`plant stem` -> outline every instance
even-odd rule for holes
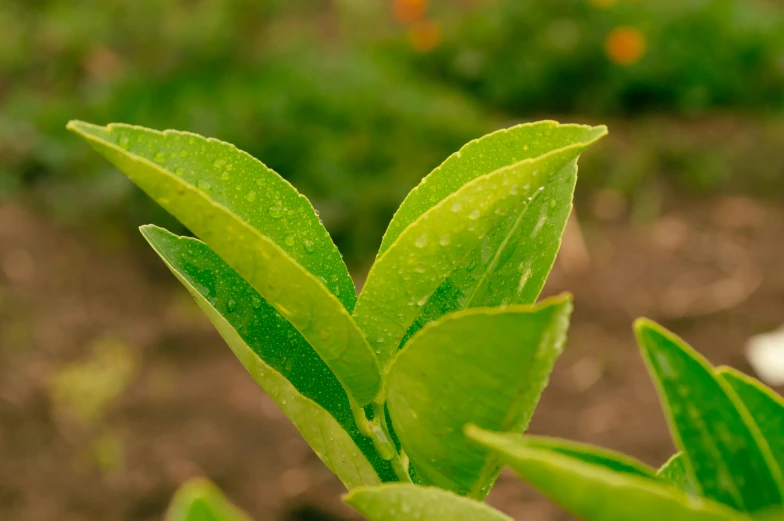
[[[385,406],[385,402],[374,402],[373,405],[374,416],[373,420],[368,420],[363,408],[351,400],[351,408],[354,415],[355,421],[361,434],[371,439],[376,450],[381,458],[389,462],[399,481],[411,483],[412,481],[408,472],[407,457],[405,464],[401,457],[392,440],[386,420]]]

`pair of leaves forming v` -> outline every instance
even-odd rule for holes
[[[349,400],[363,407],[379,395],[382,383],[378,360],[384,367],[405,333],[445,313],[467,306],[533,302],[551,267],[570,208],[578,154],[606,132],[603,127],[594,128],[548,122],[519,126],[468,144],[433,173],[407,198],[390,226],[377,264],[371,273],[354,315],[359,328],[349,315],[355,300],[353,285],[335,247],[309,203],[294,188],[255,159],[222,142],[175,131],[158,132],[126,125],[97,126],[73,121],[70,126],[204,241],[176,237],[152,226],[142,229],[146,238],[193,295],[258,383],[276,400],[320,456],[349,488],[395,479],[387,462],[381,460],[353,422]],[[534,378],[522,399],[508,401],[509,410],[496,410],[497,417],[487,417],[488,428],[524,428],[562,342],[563,333],[550,333],[545,344],[529,335],[530,348],[519,358],[535,364],[509,376],[509,388],[520,389],[521,378]],[[495,321],[508,321],[507,338],[513,337],[515,327],[525,330],[528,316],[535,322],[542,310],[512,309],[505,312],[470,315],[466,320],[480,320],[491,331]],[[483,496],[497,466],[474,454],[473,482],[453,483],[450,488]],[[438,323],[415,344],[428,349],[430,336],[439,339]],[[404,317],[393,331],[376,327],[391,316]],[[416,410],[394,405],[389,411],[396,420]],[[429,468],[412,441],[405,441],[417,455],[413,464]],[[445,411],[461,405],[447,400],[437,405]],[[431,424],[461,435],[460,426]],[[388,396],[405,397],[403,385]],[[461,317],[451,317],[444,327],[451,328]],[[440,290],[425,308],[427,295]],[[364,338],[370,338],[376,357]],[[411,349],[412,361],[420,356]],[[566,328],[562,317],[557,328]]]

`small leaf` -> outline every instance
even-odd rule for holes
[[[685,491],[693,495],[699,495],[699,489],[693,479],[688,474],[686,469],[685,456],[682,452],[678,452],[671,457],[657,472],[657,476],[661,479],[672,484]]]
[[[719,367],[718,373],[733,389],[740,398],[769,447],[780,472],[784,467],[784,399],[774,391],[757,380],[729,367]]]
[[[404,484],[390,484],[377,487],[364,487],[353,490],[343,498],[344,502],[353,507],[370,521],[406,521],[410,520],[425,521],[513,521],[510,517],[481,503],[438,488]]]
[[[378,393],[381,385],[380,371],[372,351],[348,313],[354,303],[353,284],[335,248],[307,200],[276,174],[248,155],[227,144],[191,134],[169,131],[164,133],[126,125],[97,126],[80,122],[70,122],[68,128],[77,133],[207,244],[247,281],[299,331],[319,354],[360,406],[368,405]]]
[[[613,471],[656,480],[655,470],[635,459],[625,455],[590,445],[554,438],[531,436],[524,436],[521,441],[527,446],[536,449],[548,450],[581,460],[586,463],[601,466]]]
[[[606,466],[593,464],[566,454],[529,446],[521,435],[490,432],[470,425],[466,430],[468,436],[484,446],[497,452],[503,461],[511,466],[521,477],[574,515],[587,521],[659,521],[664,520],[693,521],[740,521],[748,518],[722,505],[709,500],[693,497],[665,483],[631,473],[614,471]]]
[[[754,512],[773,505],[781,505],[780,477],[771,469],[767,447],[761,447],[762,437],[730,387],[720,379],[707,361],[676,336],[650,321],[641,319],[636,322],[635,330],[642,352],[658,390],[677,448],[685,454],[686,475],[694,480],[703,496],[719,501],[739,510]]]
[[[388,481],[395,481],[394,473],[388,464],[377,455],[370,440],[358,432],[345,391],[324,362],[294,327],[290,324],[245,281],[206,245],[197,239],[176,236],[158,227],[146,226],[141,229],[144,236],[170,269],[196,300],[241,362],[257,382],[274,400],[324,462],[349,488],[379,483],[379,476]]]
[[[448,312],[468,307],[533,302],[552,265],[570,205],[576,169],[575,162],[580,153],[607,132],[602,126],[587,131],[582,140],[532,159],[528,159],[475,178],[427,209],[402,231],[372,267],[354,311],[355,320],[368,339],[372,339],[382,367],[388,362],[414,324],[414,330]],[[536,291],[525,289],[532,280]]]
[[[187,482],[179,488],[170,505],[166,517],[166,521],[251,521],[250,517],[229,502],[218,488],[206,479],[196,478]]]
[[[423,328],[398,354],[390,365],[387,376],[387,404],[394,428],[404,449],[419,474],[427,483],[477,498],[484,498],[501,468],[493,456],[464,437],[463,428],[466,423],[475,422],[487,428],[521,431],[526,428],[554,364],[564,345],[572,305],[569,296],[548,300],[537,306],[511,306],[505,309],[479,308],[453,313]]]

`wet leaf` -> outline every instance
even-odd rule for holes
[[[466,432],[470,438],[493,450],[525,480],[577,517],[590,521],[659,521],[668,519],[682,521],[740,521],[748,518],[718,503],[705,499],[693,497],[666,483],[632,473],[616,471],[606,466],[589,463],[583,459],[546,449],[533,447],[527,444],[521,435],[490,432],[470,425]]]
[[[693,478],[701,495],[721,502],[739,510],[754,512],[773,505],[781,505],[781,480],[766,444],[759,431],[731,388],[717,376],[713,366],[676,336],[650,321],[642,319],[634,324],[638,342],[657,388],[677,447],[685,454],[684,465],[687,477]]]
[[[296,329],[243,279],[205,244],[196,239],[176,236],[158,227],[146,226],[142,228],[143,235],[208,316],[232,350],[256,381],[274,400],[324,462],[349,488],[379,483],[381,479],[395,481],[394,474],[389,465],[377,455],[370,440],[358,432],[345,391],[324,362]]]
[[[252,521],[249,516],[230,503],[219,489],[206,479],[196,478],[187,482],[179,488],[170,505],[165,520],[170,521]]]
[[[343,500],[358,511],[370,521],[401,521],[405,520],[430,521],[513,521],[510,517],[481,503],[438,488],[399,484],[390,484],[377,487],[365,487],[356,489],[344,496]]]
[[[734,390],[751,416],[765,440],[780,471],[784,468],[784,399],[774,391],[759,381],[734,369],[727,367],[720,367],[717,372]]]
[[[485,497],[501,469],[498,461],[487,451],[466,439],[463,430],[466,423],[473,422],[488,428],[522,432],[528,424],[554,364],[564,345],[572,306],[569,295],[545,301],[537,306],[510,306],[505,309],[479,308],[453,313],[425,327],[396,355],[387,372],[387,404],[395,431],[418,473],[426,483],[477,498]]]
[[[307,200],[285,181],[252,157],[225,143],[186,133],[168,131],[164,133],[127,125],[98,126],[72,121],[67,128],[77,133],[207,244],[244,278],[302,334],[360,405],[366,405],[377,395],[381,385],[380,373],[372,351],[349,314],[355,299],[353,285],[340,256]]]
[[[412,203],[398,213],[397,223],[409,223],[401,232],[395,232],[402,224],[392,225],[386,237],[394,237],[372,267],[354,311],[355,319],[374,347],[383,368],[405,338],[409,338],[419,327],[451,311],[472,307],[533,302],[551,268],[569,212],[576,173],[576,160],[580,153],[606,133],[605,127],[580,127],[583,131],[565,147],[562,139],[541,145],[548,153],[512,164],[477,177],[464,173],[459,178],[463,180],[442,190],[436,186],[451,177],[435,176],[417,189],[423,196],[413,196]],[[470,169],[474,162],[458,163],[453,169]],[[482,148],[478,148],[466,157],[479,156]]]

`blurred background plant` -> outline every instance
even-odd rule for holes
[[[0,517],[20,520],[159,519],[176,485],[197,473],[210,476],[257,519],[340,519],[351,517],[334,499],[339,488],[249,379],[130,226],[152,222],[183,231],[128,181],[65,131],[66,120],[76,118],[102,124],[115,121],[192,131],[231,142],[272,166],[312,200],[359,281],[395,208],[418,180],[466,141],[503,126],[544,118],[609,125],[611,136],[582,160],[576,212],[547,293],[570,289],[577,297],[570,343],[534,421],[533,431],[605,445],[658,465],[672,452],[666,428],[633,346],[629,320],[645,313],[705,348],[710,360],[749,370],[741,346],[750,335],[776,329],[783,320],[784,146],[784,3],[776,0],[7,0],[0,2],[0,455]],[[528,521],[567,519],[544,500],[502,479],[490,502]],[[74,454],[87,454],[94,464],[73,466]]]
[[[0,187],[2,197],[31,196],[60,218],[70,221],[105,215],[141,223],[163,214],[65,133],[62,123],[72,117],[99,122],[124,121],[156,128],[180,128],[229,141],[269,164],[316,201],[339,245],[353,263],[362,263],[373,251],[393,209],[412,185],[462,143],[500,126],[550,115],[594,121],[618,120],[614,142],[586,168],[591,184],[634,198],[663,179],[699,190],[739,187],[764,193],[779,181],[782,159],[773,153],[784,136],[784,125],[775,117],[784,100],[784,17],[778,3],[742,0],[598,0],[510,1],[468,0],[210,1],[180,2],[108,0],[11,0],[0,6]]]

